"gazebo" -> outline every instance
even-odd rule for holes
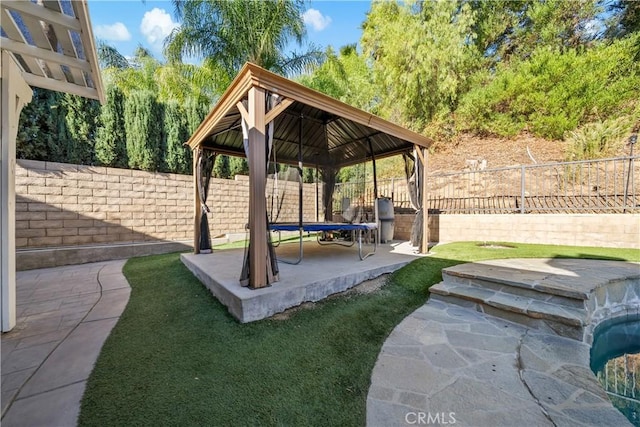
[[[15,174],[16,138],[20,113],[23,107],[31,101],[32,93],[31,86],[69,93],[104,101],[103,89],[86,0],[77,1],[65,0],[38,0],[37,2],[27,1],[1,1],[0,8],[1,111],[2,128],[0,180],[1,207],[0,216],[0,289],[2,332],[9,331],[16,325],[15,244]]]
[[[416,159],[425,174],[427,159],[427,148],[433,143],[430,139],[366,112],[358,109],[247,62],[218,102],[187,142],[194,153],[194,209],[195,213],[194,251],[199,254],[202,233],[207,233],[206,185],[202,184],[202,173],[211,168],[216,154],[246,157],[249,165],[249,248],[247,257],[249,286],[254,289],[267,286],[274,280],[267,236],[268,230],[265,193],[266,189],[267,163],[272,142],[278,145],[278,162],[318,168],[325,183],[323,194],[326,213],[330,202],[336,175],[340,168],[370,160],[380,158],[416,150]],[[425,206],[424,180],[420,180],[423,229],[422,252],[426,252],[428,239],[427,216]]]

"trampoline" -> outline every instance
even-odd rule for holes
[[[273,223],[269,224],[269,230],[274,231],[279,233],[283,231],[299,231],[300,236],[299,241],[299,254],[298,259],[294,261],[290,261],[279,258],[280,261],[290,264],[299,264],[303,257],[303,232],[334,232],[350,231],[352,237],[350,242],[341,241],[337,240],[333,241],[321,240],[318,234],[318,243],[322,245],[337,244],[344,246],[353,246],[357,241],[358,245],[358,254],[361,261],[376,253],[378,237],[373,235],[374,246],[373,251],[363,254],[362,249],[362,238],[363,232],[375,231],[378,227],[376,222],[372,223],[344,223],[322,222],[298,222],[294,223],[290,223]],[[273,246],[278,246],[280,242],[278,238],[278,243]]]

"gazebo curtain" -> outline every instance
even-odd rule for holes
[[[411,206],[416,212],[411,233],[411,245],[421,247],[423,235],[423,212],[421,200],[423,196],[422,194],[423,188],[422,181],[424,177],[424,169],[422,163],[418,160],[416,155],[411,155],[406,152],[403,156],[405,164],[405,173]]]
[[[270,284],[279,280],[279,272],[275,250],[272,243],[269,231],[267,231],[267,246],[268,250],[267,257],[267,282]],[[274,122],[270,121],[266,126],[265,144],[266,156],[266,169],[268,172],[269,166],[269,162],[273,141]],[[248,162],[249,170],[249,174],[256,167],[252,165],[249,154],[249,131],[247,122],[243,119],[241,125],[243,136],[244,151]],[[249,250],[248,246],[245,255],[240,280],[241,286],[249,286],[250,269]],[[280,97],[274,93],[266,96],[266,107],[265,111],[268,111],[280,102]],[[266,210],[263,217],[268,224],[268,212]]]
[[[208,221],[208,214],[210,211],[206,203],[208,195],[210,182],[217,153],[199,148],[196,153],[197,157],[196,168],[197,186],[197,190],[199,194],[201,205],[199,222],[200,220],[199,253],[211,253],[212,247]]]
[[[319,169],[324,184],[322,191],[324,214],[324,220],[328,222],[333,222],[333,209],[332,205],[334,192],[337,178],[337,174],[339,169],[331,167],[323,167]]]

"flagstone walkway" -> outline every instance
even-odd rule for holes
[[[637,319],[640,314],[640,264],[615,261],[536,259],[522,260],[512,259],[460,265],[443,270],[443,283],[435,285],[429,301],[406,318],[396,327],[384,344],[374,369],[367,401],[367,426],[445,425],[476,426],[627,426],[631,424],[611,403],[590,368],[590,344],[591,323],[612,316]],[[559,322],[568,322],[579,329],[563,327]],[[581,302],[569,300],[573,295]]]

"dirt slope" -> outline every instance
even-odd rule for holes
[[[459,136],[455,142],[440,145],[430,157],[429,164],[430,171],[460,171],[466,169],[473,168],[473,163],[480,163],[486,159],[486,168],[495,168],[527,164],[556,162],[564,160],[565,143],[561,141],[552,141],[525,134],[512,139],[493,137],[479,137],[467,134]]]

